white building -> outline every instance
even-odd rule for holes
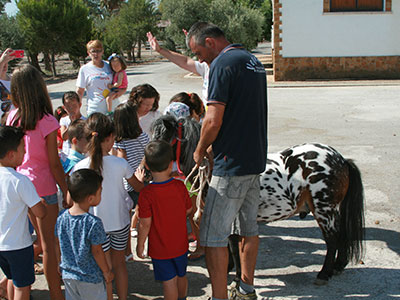
[[[274,0],[274,76],[276,81],[283,80],[325,79],[340,78],[400,78],[400,0],[280,0]]]

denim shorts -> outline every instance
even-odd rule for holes
[[[260,191],[259,175],[233,176],[220,177],[213,175],[205,202],[205,206],[200,227],[200,245],[208,247],[226,247],[228,243],[228,237],[233,232],[242,236],[257,236],[258,232],[257,217],[258,207],[260,200]]]
[[[63,279],[65,288],[66,299],[71,300],[78,300],[82,299],[89,300],[107,300],[107,294],[104,281],[99,283],[91,283],[70,279]]]
[[[58,204],[58,198],[57,193],[51,195],[45,196],[40,197],[43,198],[45,200],[46,204],[51,205]]]
[[[17,287],[24,287],[29,286],[34,283],[35,280],[34,269],[33,246],[29,246],[29,247],[17,250],[4,251],[0,251],[0,266],[3,272],[8,279],[13,281],[13,284]]]
[[[176,258],[166,259],[152,259],[153,266],[154,272],[155,280],[162,281],[167,281],[177,276],[180,277],[184,277],[186,274],[187,266],[188,262],[187,253]]]

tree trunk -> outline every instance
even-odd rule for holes
[[[138,57],[140,60],[141,56],[141,48],[142,42],[140,39],[138,42],[137,59]]]
[[[28,52],[30,54],[28,55],[30,64],[36,68],[42,73],[43,73],[40,67],[38,59],[38,53],[34,53]]]
[[[131,52],[132,56],[132,60],[135,64],[136,61],[135,54],[135,46],[132,46]]]
[[[73,57],[72,60],[73,64],[73,68],[78,69],[80,68],[80,61],[78,57]]]
[[[128,61],[132,61],[132,57],[131,50],[130,52],[128,49],[127,54]]]
[[[51,62],[50,58],[49,53],[44,53],[43,56],[44,54],[44,58],[45,70],[51,72],[52,70],[50,60]]]
[[[53,51],[51,58],[52,62],[52,65],[53,77],[56,77],[57,76],[56,72],[55,59],[55,55]]]

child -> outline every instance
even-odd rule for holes
[[[150,129],[152,122],[162,115],[158,110],[160,96],[155,88],[148,84],[143,84],[135,87],[132,90],[129,97],[128,102],[131,102],[137,106],[137,114],[139,119],[139,123],[143,131],[151,138],[151,131]]]
[[[57,120],[59,123],[61,119],[62,118],[68,115],[63,106],[58,106],[54,112],[54,116]],[[61,151],[63,146],[63,140],[61,134],[61,129],[59,128],[57,132],[57,147],[59,151]]]
[[[174,116],[177,120],[181,118],[191,117],[190,116],[190,107],[185,104],[181,102],[172,102],[166,107],[164,111],[164,115],[170,115]]]
[[[108,84],[108,88],[110,89],[111,93],[106,97],[107,107],[107,115],[112,115],[112,101],[118,97],[118,92],[117,94],[118,89],[127,89],[128,84],[128,80],[127,76],[126,71],[127,66],[123,58],[115,53],[113,53],[108,59],[110,65],[113,72],[113,80],[111,84]]]
[[[149,137],[141,128],[137,116],[137,111],[136,106],[129,102],[127,102],[117,106],[114,113],[114,122],[116,130],[116,134],[114,147],[114,151],[117,156],[126,159],[134,171],[136,171],[143,159],[145,146],[149,143]],[[125,187],[134,203],[134,208],[137,205],[139,193],[132,188],[125,180]],[[137,212],[135,208],[135,213],[132,219],[131,226],[131,230],[136,230]]]
[[[89,213],[89,208],[97,206],[101,200],[101,186],[103,178],[98,173],[93,170],[87,169],[81,169],[71,174],[68,180],[68,189],[73,203],[72,207],[61,212],[57,220],[55,232],[60,245],[61,255],[60,269],[65,286],[66,300],[73,299],[80,299],[107,300],[107,294],[104,282],[112,284],[113,275],[108,265],[101,245],[106,242],[106,234],[101,220],[97,217]]]
[[[103,176],[102,193],[102,200],[100,204],[93,208],[93,214],[102,220],[107,236],[107,241],[102,245],[108,261],[115,275],[115,281],[117,292],[119,299],[123,300],[127,299],[128,281],[128,277],[125,259],[125,250],[129,237],[131,200],[129,208],[127,201],[128,195],[123,184],[123,177],[138,193],[143,187],[143,183],[138,180],[128,162],[124,159],[115,156],[109,155],[114,143],[114,127],[110,119],[105,115],[101,113],[94,113],[86,120],[86,132],[88,140],[88,152],[89,156],[75,165],[73,171],[85,168],[93,169]]]
[[[16,170],[29,177],[33,183],[39,196],[47,203],[47,215],[38,221],[39,231],[34,217],[31,218],[31,222],[40,234],[43,251],[43,261],[44,271],[49,287],[51,299],[64,299],[61,289],[61,280],[57,266],[57,246],[55,242],[54,229],[58,213],[57,182],[65,198],[67,191],[67,187],[63,170],[58,154],[57,145],[57,132],[59,125],[53,114],[52,106],[45,83],[39,71],[31,65],[24,65],[14,70],[11,82],[11,90],[12,100],[17,109],[11,111],[6,124],[20,127],[26,132],[25,138],[26,151],[23,162]]]
[[[67,131],[68,137],[69,142],[71,146],[68,156],[64,161],[62,160],[63,167],[66,174],[68,174],[75,165],[75,164],[85,158],[85,154],[87,150],[87,141],[85,133],[85,121],[81,119],[77,119],[72,122],[69,126]]]
[[[199,96],[195,93],[190,93],[182,92],[175,95],[171,98],[169,103],[171,104],[174,102],[180,102],[186,104],[189,108],[191,117],[200,122],[201,120],[204,116],[205,112],[204,105],[202,101]]]
[[[24,299],[28,300],[30,296],[30,287],[35,280],[32,239],[28,227],[28,208],[30,208],[33,214],[38,218],[42,218],[46,215],[46,210],[39,197],[32,182],[25,176],[13,170],[23,162],[25,152],[24,133],[20,128],[8,126],[1,126],[0,129],[0,235],[0,264],[1,268],[8,280],[8,299]]]
[[[62,152],[68,155],[71,147],[68,137],[68,133],[67,129],[71,122],[78,119],[86,120],[86,117],[82,116],[80,109],[82,105],[81,100],[76,92],[70,91],[63,94],[62,100],[63,106],[68,115],[60,119],[60,126],[61,136],[64,141]]]
[[[16,58],[14,52],[11,48],[7,48],[0,56],[0,122],[2,125],[5,124],[6,116],[8,112],[15,108],[12,104],[11,98],[10,91],[11,78],[8,73],[8,63],[12,60]]]
[[[145,165],[151,172],[153,177],[153,181],[141,191],[139,198],[139,232],[136,252],[140,258],[144,258],[144,246],[146,238],[149,237],[149,255],[152,259],[154,269],[155,279],[163,282],[164,299],[168,300],[173,299],[186,299],[188,285],[186,275],[188,244],[186,221],[186,217],[191,211],[192,204],[187,190],[183,182],[170,177],[172,169],[173,152],[171,146],[167,143],[163,141],[152,141],[145,147]]]

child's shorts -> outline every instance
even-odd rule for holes
[[[138,203],[139,195],[139,193],[134,190],[130,191],[129,190],[128,194],[133,202],[133,208],[135,208]]]
[[[10,280],[12,279],[14,286],[19,287],[24,287],[29,286],[34,283],[35,279],[34,270],[34,257],[33,246],[29,246],[29,247],[17,250],[5,251],[0,251],[0,266],[6,277]]]
[[[43,198],[45,200],[46,204],[51,205],[58,204],[58,198],[57,193],[51,195],[40,197]]]
[[[106,232],[106,236],[107,238],[106,242],[102,244],[102,248],[104,252],[108,251],[111,248],[118,251],[121,251],[126,249],[128,241],[130,237],[130,224],[127,225],[127,226],[122,229],[116,231]]]
[[[63,279],[65,287],[65,295],[66,300],[79,300],[83,299],[88,300],[107,300],[107,294],[104,282],[96,283],[91,283],[70,279]]]
[[[162,281],[167,281],[177,276],[182,277],[186,276],[186,271],[188,262],[187,253],[183,255],[175,258],[169,259],[152,259],[154,271],[155,280]]]

